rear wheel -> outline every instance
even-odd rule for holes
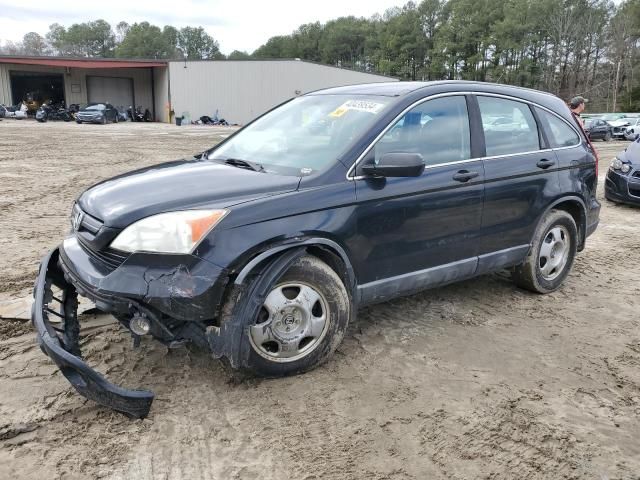
[[[577,249],[578,233],[574,218],[568,213],[561,210],[551,210],[538,226],[533,239],[531,251],[524,264],[515,267],[512,276],[515,283],[520,287],[538,293],[549,293],[559,288],[566,278],[572,267]]]
[[[294,262],[284,275],[274,283],[265,299],[257,317],[248,322],[249,328],[245,330],[250,347],[247,369],[254,374],[266,377],[275,377],[301,373],[312,369],[326,361],[342,341],[350,316],[350,303],[347,291],[340,277],[325,263],[313,256],[303,256]],[[234,294],[229,303],[225,307],[222,322],[231,320],[234,308]]]

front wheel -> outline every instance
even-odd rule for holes
[[[250,346],[249,356],[246,369],[259,376],[268,377],[275,377],[301,373],[312,369],[326,361],[332,354],[341,342],[349,321],[351,307],[348,293],[342,281],[335,271],[316,257],[306,255],[296,260],[283,276],[271,287],[256,318],[249,321],[244,333]],[[225,308],[222,322],[231,320],[234,308],[234,294]]]
[[[574,218],[568,213],[561,210],[551,210],[541,222],[534,235],[531,250],[524,264],[515,267],[511,277],[519,287],[538,293],[551,293],[560,287],[568,275],[572,267],[577,249],[578,233]]]
[[[612,136],[611,132],[608,132],[605,134],[604,141],[608,142],[612,140]]]

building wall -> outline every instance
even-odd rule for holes
[[[195,61],[187,62],[179,61],[169,63],[170,91],[170,100],[176,116],[181,116],[187,111],[193,121],[203,115],[213,116],[217,109],[219,117],[231,123],[244,124],[282,102],[297,95],[324,88],[351,84],[396,81],[392,78],[293,60],[281,61]]]
[[[122,68],[88,69],[70,68],[68,72],[62,67],[53,67],[34,65],[8,64],[0,64],[0,103],[11,104],[10,71],[53,73],[63,74],[65,94],[67,104],[77,103],[82,104],[87,102],[87,93],[86,76],[122,77],[132,78],[134,83],[134,94],[136,104],[151,109],[152,105],[151,68]]]
[[[170,122],[169,115],[170,108],[169,95],[169,67],[154,67],[153,70],[154,88],[155,100],[155,115],[156,121],[166,122]]]

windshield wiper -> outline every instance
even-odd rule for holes
[[[251,170],[259,172],[264,172],[265,170],[261,164],[245,160],[232,158],[229,158],[223,161],[225,164],[237,167]]]

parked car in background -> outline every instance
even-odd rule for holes
[[[640,206],[640,138],[637,138],[623,151],[616,155],[608,170],[605,182],[605,198],[611,201],[635,205]]]
[[[629,118],[629,125],[625,127],[624,134],[624,139],[632,141],[640,137],[640,116],[635,118]]]
[[[306,372],[327,360],[335,352],[359,307],[508,268],[517,286],[544,295],[560,288],[569,275],[577,253],[582,251],[599,222],[600,204],[596,198],[598,157],[565,103],[553,95],[528,89],[486,83],[445,81],[383,83],[332,88],[297,97],[263,115],[216,146],[193,157],[141,169],[96,184],[79,195],[71,210],[72,230],[65,240],[42,260],[34,293],[33,319],[41,347],[82,395],[135,417],[148,415],[153,392],[125,390],[108,382],[81,359],[76,295],[88,296],[100,310],[112,313],[135,339],[148,335],[171,347],[193,341],[233,368],[269,378]],[[494,118],[506,118],[499,132],[486,127]]]
[[[609,123],[612,127],[612,134],[614,138],[620,139],[624,139],[625,131],[627,126],[631,123],[631,118],[623,117],[615,119],[608,119],[603,117],[603,119]]]
[[[80,124],[85,122],[90,123],[98,123],[105,124],[109,122],[113,122],[117,123],[119,121],[118,112],[111,104],[105,103],[89,103],[80,109],[76,114],[76,122]]]
[[[613,126],[606,121],[601,118],[596,118],[594,119],[586,119],[584,125],[585,130],[590,139],[593,140],[599,139],[605,141],[611,141],[613,138]]]

